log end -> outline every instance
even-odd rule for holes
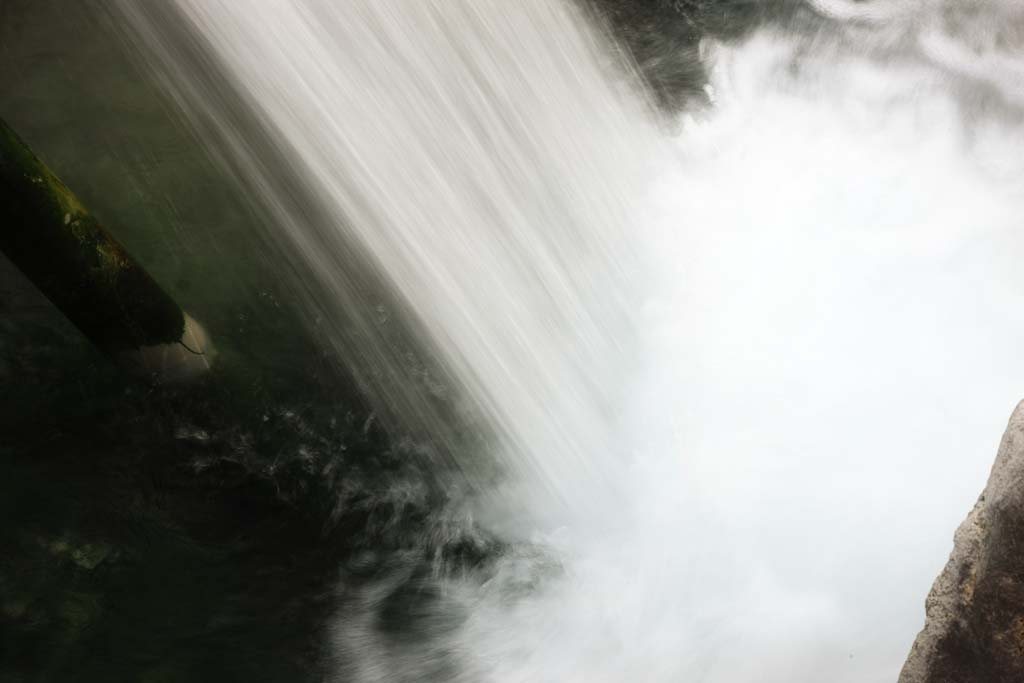
[[[200,323],[186,313],[184,328],[181,338],[177,341],[147,346],[120,352],[116,356],[117,360],[131,372],[136,375],[159,384],[173,384],[186,383],[197,379],[208,373],[216,355],[216,351],[207,333]]]

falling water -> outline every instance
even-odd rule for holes
[[[339,615],[335,635],[346,675],[361,680],[412,680],[442,653],[458,664],[442,676],[472,681],[892,681],[923,614],[923,595],[942,561],[951,531],[980,487],[1003,419],[1024,386],[1022,292],[1010,279],[1024,249],[1016,228],[1024,170],[1009,143],[1021,128],[1020,58],[1002,42],[976,44],[996,21],[1007,32],[1008,4],[954,13],[966,31],[951,30],[943,3],[811,3],[803,27],[765,29],[737,46],[713,46],[712,110],[686,117],[674,139],[657,132],[623,65],[574,8],[554,0],[417,2],[174,0],[175,17],[222,70],[272,139],[287,168],[258,164],[243,138],[228,146],[239,172],[273,196],[275,172],[297,175],[328,220],[312,224],[275,194],[268,203],[305,272],[332,296],[320,308],[342,319],[355,304],[342,253],[358,250],[407,309],[454,389],[494,434],[488,450],[512,475],[472,513],[510,543],[491,575],[435,576],[462,621],[425,642],[388,645],[375,634],[373,592]],[[375,389],[386,402],[413,413],[424,399],[402,383],[395,358],[360,350],[354,357],[380,366]],[[141,2],[122,5],[182,90],[197,76],[182,67]],[[371,323],[359,342],[376,350]]]
[[[349,276],[333,256],[361,247],[410,308],[456,381],[496,432],[507,464],[552,489],[558,499],[573,497],[580,479],[608,479],[606,460],[613,441],[611,430],[624,370],[630,365],[629,330],[636,267],[633,251],[636,186],[644,171],[652,132],[609,82],[596,39],[581,29],[582,17],[566,5],[546,1],[519,3],[513,9],[500,2],[341,3],[312,0],[247,4],[182,0],[175,4],[194,32],[207,40],[251,105],[259,112],[334,221],[319,231],[287,214],[282,222],[311,276],[348,304]],[[408,381],[375,387],[392,403],[408,404]],[[137,21],[143,9],[127,4]]]

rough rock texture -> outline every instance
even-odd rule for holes
[[[945,568],[934,584],[926,602],[927,617],[925,627],[917,637],[898,683],[995,683],[1024,681],[1024,405],[1022,401],[1011,417],[987,485],[971,513],[956,532],[953,552]]]

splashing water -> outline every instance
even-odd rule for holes
[[[442,652],[458,664],[436,676],[469,681],[892,681],[923,618],[923,597],[949,546],[952,531],[980,489],[1005,417],[1024,387],[1024,292],[1012,281],[1024,248],[1017,226],[1023,205],[1019,18],[1008,4],[812,2],[820,15],[801,28],[763,30],[739,46],[717,46],[713,110],[687,118],[676,139],[660,138],[630,93],[614,85],[603,47],[571,9],[550,1],[378,2],[175,0],[182,17],[208,45],[335,222],[317,235],[282,209],[281,223],[312,276],[345,301],[347,282],[332,254],[358,245],[409,307],[456,384],[497,435],[496,451],[519,484],[486,500],[475,515],[512,543],[490,576],[441,576],[435,581],[468,616],[412,644],[388,645],[375,634],[375,595],[338,617],[337,646],[355,652],[342,675],[359,680],[416,680]],[[385,400],[402,403],[402,386],[383,384]]]

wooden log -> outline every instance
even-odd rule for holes
[[[97,221],[66,186],[42,162],[2,119],[0,119],[0,249],[93,343],[135,374],[164,383],[191,379],[209,370],[214,350],[203,328],[183,310]]]

